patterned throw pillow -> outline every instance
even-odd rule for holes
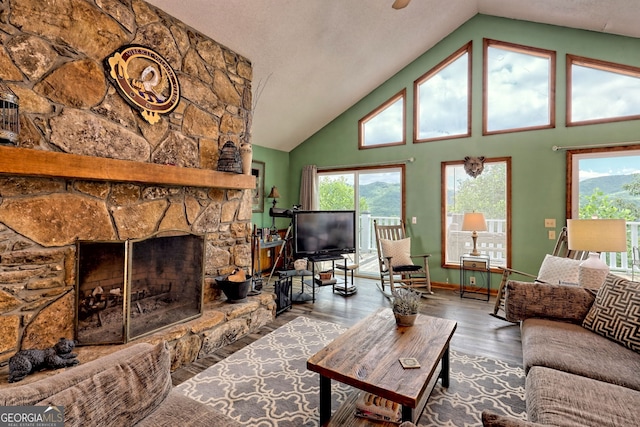
[[[404,238],[406,239],[396,240],[380,239],[380,243],[383,256],[386,257],[392,257],[391,262],[391,266],[395,268],[401,266],[414,265],[410,256],[410,247],[411,245],[410,238]],[[384,258],[385,266],[387,266],[387,259]]]
[[[537,279],[539,281],[555,285],[560,284],[579,284],[579,266],[582,261],[573,259],[554,256],[550,255],[546,255],[540,268]]]
[[[640,353],[640,282],[634,282],[609,273],[604,283],[597,293],[595,301],[583,322],[583,326],[630,349]]]

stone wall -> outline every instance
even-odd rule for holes
[[[220,147],[229,140],[238,145],[250,139],[252,66],[249,61],[142,0],[0,0],[0,77],[19,98],[20,122],[19,147],[117,159],[200,168],[216,168]],[[177,229],[206,234],[206,303],[214,306],[220,294],[213,285],[213,277],[250,264],[251,191],[9,176],[0,173],[0,337],[0,364],[21,348],[46,347],[61,337],[74,335],[75,273],[75,240],[120,240],[143,237],[160,230]],[[146,46],[160,53],[177,73],[182,95],[177,109],[152,126],[122,99],[108,79],[103,60],[128,43]],[[250,331],[272,318],[273,298],[260,298],[255,310],[265,312],[241,316],[246,327],[233,330]]]

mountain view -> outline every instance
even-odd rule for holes
[[[401,188],[400,184],[395,184],[383,182],[376,182],[360,186],[360,197],[366,200],[368,211],[374,216],[391,216],[400,217],[401,213]]]
[[[632,182],[638,174],[630,174],[626,175],[612,175],[586,179],[580,182],[580,195],[591,195],[595,189],[600,189],[603,193],[608,195],[610,199],[615,200],[619,199],[634,203],[640,207],[640,198],[632,196],[623,186]]]

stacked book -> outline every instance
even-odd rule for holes
[[[380,421],[390,422],[399,424],[402,418],[401,405],[397,403],[370,393],[361,393],[356,401],[356,406],[355,415],[359,417]]]

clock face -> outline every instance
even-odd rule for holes
[[[117,50],[105,60],[105,65],[109,71],[109,76],[120,94],[129,104],[140,111],[143,118],[152,124],[159,122],[161,114],[168,114],[176,108],[180,100],[180,88],[176,73],[165,59],[159,54],[150,48],[134,45],[128,45]]]

